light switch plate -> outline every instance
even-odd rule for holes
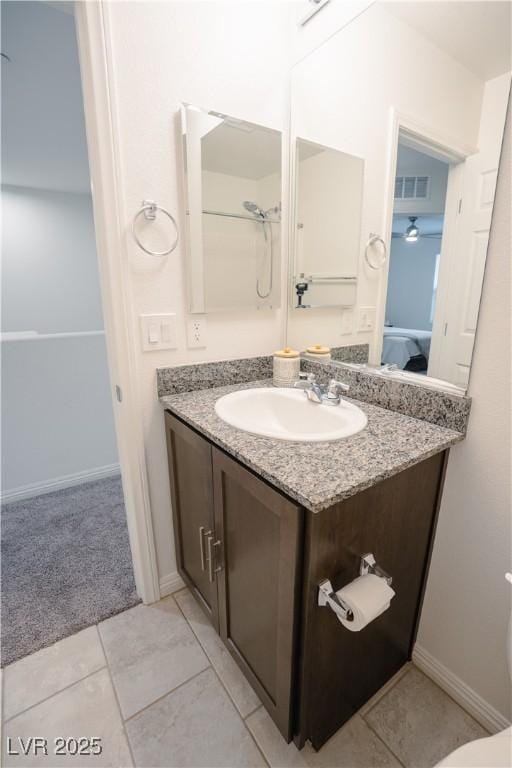
[[[350,310],[346,310],[342,312],[341,325],[341,335],[348,335],[352,334],[353,330],[353,312]]]
[[[375,307],[368,306],[364,307],[360,307],[358,311],[358,332],[369,332],[373,331],[375,324]]]
[[[207,323],[205,315],[194,315],[189,317],[187,323],[187,348],[205,348],[207,345]]]
[[[139,317],[140,322],[141,342],[143,351],[156,351],[166,349],[177,349],[176,324],[176,313],[166,313],[168,314],[148,315],[144,314]]]

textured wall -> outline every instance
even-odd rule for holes
[[[436,255],[440,253],[441,239],[420,238],[416,243],[409,243],[400,237],[391,240],[391,249],[387,293],[385,320],[395,326],[425,330],[432,330],[431,312],[433,288],[436,260]]]
[[[289,9],[287,3],[192,2],[188,3],[126,2],[105,4],[107,38],[115,127],[119,150],[119,186],[126,232],[143,197],[153,198],[176,215],[182,235],[186,224],[181,178],[181,142],[175,117],[181,101],[280,130],[286,129],[288,116],[286,90],[289,67]],[[160,576],[162,580],[176,572],[163,417],[156,391],[156,368],[160,366],[268,354],[281,342],[283,310],[241,311],[208,314],[208,342],[205,349],[188,349],[186,342],[187,299],[184,239],[167,259],[147,258],[128,237],[127,244],[133,313],[133,334],[138,372],[138,384],[143,411],[150,498]],[[178,349],[160,352],[142,353],[139,343],[138,317],[139,313],[176,312]]]
[[[2,49],[12,60],[2,65],[2,182],[2,315],[2,331],[14,332],[31,330],[44,334],[102,331],[103,325],[79,66],[73,16],[41,2],[2,2]],[[36,484],[47,485],[66,476],[114,466],[118,461],[104,335],[99,336],[2,343],[2,491],[6,493]]]
[[[507,669],[506,633],[511,607],[511,590],[503,575],[511,567],[511,421],[511,351],[510,328],[511,306],[511,133],[512,125],[510,108],[498,182],[469,390],[473,403],[466,442],[453,449],[449,463],[427,590],[418,639],[419,644],[507,718],[511,717],[510,681]]]

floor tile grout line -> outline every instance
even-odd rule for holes
[[[360,717],[368,728],[377,738],[385,747],[398,762],[402,768],[407,768],[406,764],[401,760],[391,747],[385,740],[365,718],[361,715]]]
[[[265,765],[271,768],[271,763],[267,759],[262,749],[258,743],[255,737],[249,728],[247,724],[243,718],[242,721],[243,725],[257,749],[261,756],[263,760]]]
[[[2,724],[6,725],[14,719],[21,715],[26,713],[38,706],[49,701],[56,696],[68,690],[79,683],[83,682],[89,678],[108,668],[106,661],[103,665],[95,669],[82,677],[77,679],[42,699],[9,717],[2,719]],[[3,681],[3,687],[5,690],[5,681]],[[2,707],[2,713],[6,710]]]
[[[257,711],[263,706],[264,706],[262,702],[260,701],[259,705],[253,710],[246,715],[244,716],[242,716],[242,718],[244,721],[244,722],[253,715],[254,715],[256,711]]]
[[[270,768],[270,764],[267,760],[263,752],[240,712],[229,694],[229,692],[214,667],[212,665],[212,668],[221,686],[225,691],[229,699],[232,703],[235,710],[236,715],[240,718],[240,720],[263,759],[265,764]],[[264,705],[261,703],[257,709]]]
[[[121,714],[125,723],[129,723],[135,718],[152,707],[154,705],[161,702],[165,698],[171,694],[173,694],[180,689],[209,669],[212,669],[212,666],[209,662],[208,665],[194,674],[186,680],[169,690],[152,701],[126,718]]]
[[[386,692],[379,697],[368,709],[365,709],[364,714],[359,715],[364,718],[372,712],[376,706],[378,706],[394,689],[410,672],[412,667],[412,662],[408,662],[408,667],[393,683],[386,691]],[[363,710],[366,705],[363,705]],[[376,696],[378,692],[375,694]]]
[[[108,656],[106,651],[98,624],[96,626],[99,639],[107,664],[107,669],[109,678],[118,710],[123,732],[124,733],[128,748],[132,763],[135,768],[136,764],[135,758],[123,716],[121,707],[114,681],[112,672],[109,665]]]
[[[408,666],[404,673],[400,675],[384,694],[371,706],[364,713],[359,715],[365,724],[386,748],[395,758],[403,768],[407,768],[400,758],[385,740],[376,730],[371,723],[367,720],[367,716],[373,711],[375,707],[385,700],[389,694],[393,691],[398,684],[407,677],[411,670],[412,666],[412,662],[408,662]]]
[[[259,704],[247,714],[243,715],[238,706],[234,698],[226,684],[222,681],[221,677],[216,668],[212,658],[201,641],[198,635],[195,631],[191,623],[188,619],[185,613],[179,604],[177,600],[175,600],[181,612],[198,642],[209,660],[212,667],[224,688],[242,720],[244,721],[260,708],[262,704],[258,697]],[[256,696],[258,695],[254,692]]]
[[[154,704],[160,701],[168,695],[174,692],[212,666],[206,653],[203,653],[207,661],[207,665],[186,680],[170,689],[131,715],[127,717],[124,716],[119,700],[118,703],[123,723],[126,723],[130,721],[135,717],[149,708]],[[107,662],[107,666],[109,666],[107,653],[105,648],[101,639],[101,633],[99,629],[99,624],[98,627],[98,632]],[[163,598],[159,602],[172,599],[172,595],[169,595]],[[112,684],[113,684],[117,700],[117,693],[112,675],[111,674]],[[178,609],[182,613],[176,601],[172,600]],[[202,651],[203,650],[198,641],[197,641]],[[134,608],[139,606],[133,606]]]
[[[252,711],[244,717],[238,708],[234,699],[218,673],[211,659],[192,626],[177,600],[175,600],[178,607],[200,645],[210,661],[211,667],[221,686],[225,691],[235,710],[236,715],[239,717],[243,725],[249,736],[263,760],[265,765],[271,768],[270,764],[246,723],[246,719],[256,712],[263,704],[261,703]]]

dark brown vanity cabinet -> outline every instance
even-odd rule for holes
[[[302,542],[302,509],[211,444],[177,419],[165,413],[174,526],[179,573],[208,614],[228,648],[287,740],[293,736],[293,695],[299,588],[299,559]]]
[[[210,618],[215,627],[219,629],[218,599],[213,560],[215,543],[212,462],[212,445],[180,421],[166,413],[166,427],[174,529],[178,570],[183,579]]]
[[[305,510],[166,411],[166,423],[174,525],[179,573],[209,616],[226,645],[286,739],[293,738],[300,748],[308,738],[317,749],[410,659],[420,611],[443,480],[447,451],[429,458],[317,514]],[[372,551],[379,565],[392,576],[395,595],[388,610],[360,632],[347,631],[328,607],[318,607],[318,584],[328,577],[336,590],[358,576],[361,555]]]

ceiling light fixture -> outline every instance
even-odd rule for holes
[[[417,216],[410,216],[409,218],[410,224],[407,228],[403,236],[407,242],[417,242],[420,235],[418,226],[416,224]]]

